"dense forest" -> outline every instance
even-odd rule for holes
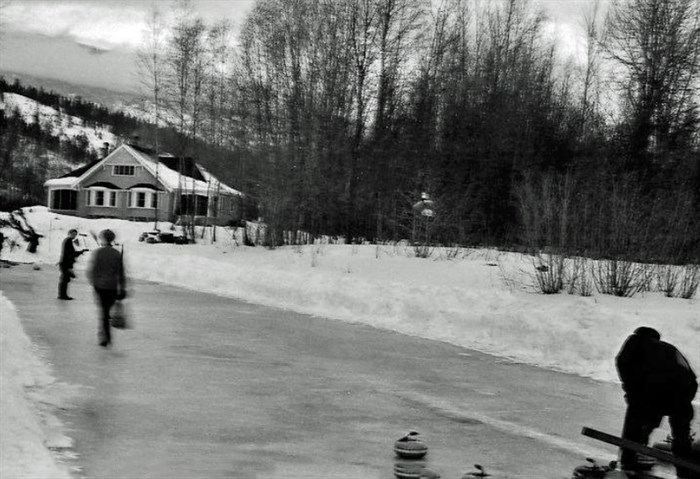
[[[237,152],[233,169],[248,180],[273,231],[299,230],[377,241],[408,239],[453,244],[546,248],[593,256],[625,256],[647,261],[697,262],[700,258],[700,114],[700,11],[693,0],[614,0],[604,14],[592,1],[582,33],[586,43],[584,58],[565,60],[558,52],[544,15],[526,0],[485,1],[451,0],[436,3],[424,0],[259,0],[241,27],[236,50],[229,48],[231,29],[225,21],[209,26],[184,4],[174,23],[166,26],[158,10],[153,10],[140,58],[144,84],[155,106],[190,139],[202,137]],[[412,207],[425,191],[434,202],[434,217],[421,217]]]
[[[474,0],[258,0],[234,39],[230,23],[207,24],[186,1],[169,24],[157,9],[152,10],[139,55],[142,86],[158,128],[124,118],[119,121],[157,149],[197,157],[218,175],[256,200],[275,243],[285,230],[344,236],[349,241],[394,241],[403,239],[436,244],[482,245],[654,262],[700,263],[700,85],[700,6],[694,0],[613,0],[604,11],[592,0],[581,33],[585,48],[576,58],[567,58],[557,48],[548,18],[529,0],[478,1]],[[46,98],[47,102],[120,128],[109,112]],[[433,202],[434,216],[421,216],[413,207],[425,192]]]

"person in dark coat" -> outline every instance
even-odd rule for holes
[[[673,439],[672,446],[672,453],[679,457],[690,458],[692,453],[692,441],[690,431],[690,425],[694,415],[692,403],[698,388],[696,375],[682,353],[674,346],[661,340],[660,332],[648,327],[639,327],[625,342],[615,360],[627,403],[627,410],[622,434],[623,438],[646,445],[652,432],[659,426],[663,417],[668,416]],[[626,470],[639,469],[636,453],[622,448],[620,460],[622,468]],[[678,478],[688,478],[695,477],[692,472],[681,468],[677,468]]]
[[[87,272],[88,278],[95,290],[97,300],[100,307],[99,330],[99,345],[105,347],[111,345],[110,311],[117,299],[122,299],[126,297],[126,282],[122,254],[111,245],[115,239],[115,235],[111,230],[107,229],[100,232],[99,237],[102,246],[93,252]]]
[[[59,262],[60,276],[59,280],[58,297],[59,300],[72,300],[73,298],[68,295],[68,284],[75,275],[73,271],[73,267],[77,258],[87,250],[81,250],[77,251],[74,246],[74,241],[78,234],[76,229],[72,229],[68,231],[67,237],[63,240],[61,257]]]

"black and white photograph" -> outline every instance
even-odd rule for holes
[[[700,24],[700,0],[0,0],[0,479],[700,479]]]

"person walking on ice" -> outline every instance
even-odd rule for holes
[[[116,237],[113,231],[106,229],[98,234],[101,246],[93,252],[87,272],[89,281],[95,289],[96,297],[100,308],[99,329],[99,346],[106,347],[111,345],[110,311],[115,302],[126,297],[126,281],[122,254],[113,247],[113,243]]]

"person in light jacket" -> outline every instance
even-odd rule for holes
[[[101,247],[93,252],[87,274],[90,282],[94,288],[100,309],[99,328],[99,345],[105,347],[111,345],[110,311],[115,302],[126,297],[126,281],[122,254],[112,246],[116,236],[111,230],[107,229],[98,233]]]
[[[672,450],[674,455],[684,458],[690,458],[692,451],[690,425],[694,415],[692,403],[698,388],[696,376],[688,361],[676,347],[661,340],[660,332],[648,327],[639,327],[626,340],[616,358],[617,367],[627,403],[627,410],[622,434],[623,438],[646,445],[653,430],[659,426],[663,417],[668,416],[673,439]],[[630,450],[622,449],[621,454],[621,467],[626,470],[640,469],[636,454]],[[679,467],[676,472],[679,478],[698,477],[691,471]]]

